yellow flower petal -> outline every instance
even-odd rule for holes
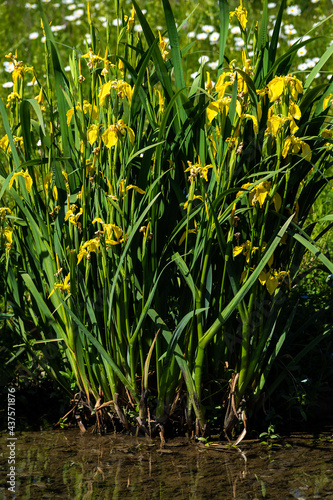
[[[89,143],[91,146],[98,140],[99,126],[94,124],[93,124],[88,128],[87,133],[87,139]]]
[[[285,85],[284,79],[281,77],[276,77],[267,85],[268,89],[268,95],[270,102],[272,102],[278,100],[284,91]]]
[[[94,218],[92,222],[92,224],[95,224],[97,222],[102,223],[100,224],[104,225],[104,221],[100,218]]]
[[[100,101],[100,105],[103,106],[105,102],[105,100],[110,94],[112,85],[112,81],[109,81],[103,85],[102,86],[98,95]]]
[[[274,276],[270,275],[266,282],[266,287],[270,295],[272,295],[275,291],[278,286],[279,282],[277,278]]]
[[[239,255],[243,253],[243,248],[245,247],[241,246],[235,246],[233,249],[233,257],[237,257],[235,256]]]
[[[69,109],[66,114],[67,118],[67,125],[69,126],[71,122],[74,112],[74,107],[70,109]]]
[[[133,144],[134,144],[135,139],[135,135],[133,130],[130,127],[126,126],[124,127],[126,128],[128,135],[129,139],[132,145]]]
[[[126,186],[126,191],[131,190],[129,189],[133,189],[140,194],[145,194],[145,191],[140,188],[136,186],[131,184],[131,185]]]
[[[273,197],[272,201],[274,204],[274,205],[276,212],[279,212],[280,209],[282,204],[282,200],[280,195],[278,194],[280,193],[275,193],[275,195]]]
[[[115,146],[118,140],[118,135],[116,126],[110,125],[102,135],[102,139],[104,143],[108,149],[111,149],[111,147]]]
[[[333,98],[332,100],[333,94],[331,93],[328,95],[327,95],[323,101],[323,111],[325,111],[327,107],[331,105],[333,102]]]
[[[219,107],[217,103],[213,102],[214,103],[209,104],[206,111],[207,113],[207,117],[210,124],[214,118],[218,115],[219,111]]]

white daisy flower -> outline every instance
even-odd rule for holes
[[[301,15],[301,10],[299,6],[297,5],[293,5],[295,6],[291,6],[287,7],[286,11],[288,15],[297,16]]]
[[[216,62],[209,62],[207,65],[210,69],[215,70],[218,68],[219,61],[214,61]]]
[[[305,47],[302,47],[297,50],[297,55],[301,57],[306,55],[307,53],[307,51]]]
[[[210,33],[214,31],[214,27],[210,25],[206,25],[202,26],[202,31],[206,33]]]
[[[292,29],[286,29],[285,31],[286,35],[290,36],[295,35],[297,34],[297,30],[294,28],[290,28]]]
[[[39,34],[38,32],[33,32],[29,34],[29,39],[33,40],[38,38]]]
[[[219,38],[220,38],[220,34],[218,32],[214,32],[209,35],[209,40],[211,44],[218,42]]]
[[[205,55],[200,57],[199,58],[198,60],[199,64],[204,64],[208,62],[209,61],[209,57]]]
[[[314,60],[308,58],[308,59],[305,60],[306,65],[307,63],[307,68],[311,68],[310,69],[314,68],[316,64]]]
[[[271,9],[276,7],[276,4],[272,2],[270,4],[269,2],[267,6],[270,10]]]
[[[121,19],[115,19],[112,21],[112,25],[115,26],[121,25]]]
[[[208,34],[206,33],[200,33],[195,37],[199,40],[205,40],[208,36]]]
[[[37,4],[27,3],[25,4],[25,8],[30,9],[35,9],[37,8]]]
[[[239,26],[235,26],[231,28],[230,32],[233,34],[241,34],[241,30]]]
[[[64,66],[64,70],[67,72],[69,72],[71,69],[69,65],[68,64],[65,68]]]
[[[9,73],[13,72],[14,70],[14,64],[12,62],[6,61],[3,63],[5,71]]]
[[[199,72],[195,72],[190,75],[192,79],[195,79],[199,74]]]
[[[5,88],[12,88],[14,85],[14,83],[12,82],[5,82],[2,86]]]
[[[143,30],[141,25],[135,25],[133,29],[135,32],[142,32]]]
[[[243,39],[239,37],[235,37],[234,40],[236,47],[242,47],[246,44],[245,43]]]
[[[288,46],[292,46],[293,45],[299,41],[299,38],[294,38],[287,41],[288,45]]]
[[[298,65],[298,69],[301,71],[305,71],[308,67],[306,63],[302,63]]]
[[[68,15],[70,16],[65,16],[65,20],[70,22],[74,22],[76,19],[77,18],[73,15]]]
[[[50,28],[52,32],[57,32],[62,30],[66,28],[66,25],[60,25],[52,26],[52,24]]]
[[[78,9],[74,11],[73,14],[75,17],[77,19],[83,16],[84,14],[84,10],[82,9]]]
[[[75,10],[76,9],[76,5],[75,4],[71,4],[66,7],[70,10]]]
[[[188,32],[187,35],[188,38],[194,38],[196,35],[194,31],[190,31],[192,32]]]

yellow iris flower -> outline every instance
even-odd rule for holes
[[[134,90],[128,83],[123,80],[115,80],[113,81],[109,81],[102,85],[99,92],[98,96],[100,101],[100,105],[103,106],[107,97],[111,96],[111,89],[115,89],[117,97],[122,99],[126,97],[131,104],[131,102]]]
[[[198,195],[193,195],[192,199],[190,200],[189,198],[184,204],[183,209],[186,210],[190,201],[192,202],[193,201],[196,199],[200,199],[202,202],[202,196]]]
[[[119,139],[127,132],[130,142],[134,145],[135,137],[134,131],[131,128],[124,124],[123,120],[119,120],[116,125],[110,125],[105,131],[102,135],[102,139],[107,148],[110,149],[115,146]]]
[[[245,31],[247,22],[247,10],[243,7],[243,3],[242,0],[241,0],[240,5],[240,6],[235,9],[236,10],[229,13],[229,17],[230,21],[235,15],[239,22],[243,31]]]
[[[97,65],[100,61],[104,61],[104,58],[103,58],[98,55],[94,54],[93,50],[89,46],[88,53],[85,54],[81,56],[82,58],[87,59],[88,59],[87,64],[90,69],[92,69],[97,66]]]
[[[104,221],[100,218],[96,218],[92,221],[92,225],[98,222],[102,225],[103,229],[103,233],[105,237],[105,242],[108,249],[108,246],[112,246],[117,245],[123,242],[127,239],[127,238],[126,234],[124,239],[124,237],[122,228],[116,225],[111,223],[109,224],[104,223]]]
[[[310,146],[299,138],[294,136],[295,135],[289,135],[284,142],[283,150],[282,151],[282,156],[285,158],[289,152],[291,154],[296,154],[300,153],[302,157],[308,161],[311,161],[312,154],[311,151]]]
[[[267,121],[267,128],[265,132],[265,135],[272,135],[277,138],[277,134],[280,129],[285,122],[289,120],[286,116],[276,115],[272,115]]]
[[[135,19],[135,10],[134,6],[132,7],[131,16],[129,16],[125,15],[124,18],[125,22],[127,22],[127,32],[132,31],[133,25],[134,27]]]
[[[78,220],[82,214],[83,213],[83,209],[81,207],[79,213],[75,213],[78,207],[74,204],[72,205],[71,205],[65,216],[65,221],[69,220],[69,222],[76,226],[77,226],[78,222]]]
[[[0,224],[0,248],[5,248],[8,253],[11,248],[13,240],[13,228],[9,226],[4,227]],[[2,214],[0,211],[0,220],[5,218],[6,211]],[[5,208],[4,210],[10,210],[6,208]]]
[[[198,162],[194,164],[193,163],[189,161],[187,162],[189,166],[188,167],[185,171],[186,172],[190,171],[190,175],[188,179],[190,182],[194,182],[194,181],[198,175],[202,178],[207,182],[208,180],[208,169],[212,168],[212,164],[206,165],[202,165],[200,158],[198,158]]]
[[[300,80],[290,75],[286,76],[277,76],[273,79],[267,84],[268,92],[268,96],[271,102],[278,100],[282,95],[287,88],[295,101],[297,100],[299,94],[303,92],[303,86]]]
[[[55,282],[54,287],[48,297],[49,298],[52,296],[56,289],[60,289],[60,291],[65,292],[70,292],[70,273],[65,277],[64,281],[65,282],[60,284],[56,283]]]
[[[101,253],[99,248],[100,244],[100,241],[98,237],[94,238],[86,241],[85,243],[80,246],[80,248],[79,252],[77,256],[78,261],[77,262],[77,266],[81,261],[84,256],[85,256],[87,260],[90,260],[90,256],[91,252],[97,253]]]
[[[165,108],[165,101],[163,96],[159,90],[155,88],[154,87],[154,92],[158,97],[159,113],[163,113]]]
[[[221,114],[225,113],[227,116],[230,106],[231,100],[232,99],[228,96],[217,100],[209,104],[206,110],[207,114],[208,122],[211,123],[214,118],[219,114]],[[241,118],[242,114],[242,106],[239,100],[237,100],[236,103],[236,111],[237,113]],[[252,118],[252,115],[246,115],[248,116]]]
[[[232,72],[223,72],[219,77],[217,82],[216,83],[215,88],[218,93],[218,97],[219,99],[223,98],[227,87],[233,85],[234,81],[234,73]],[[228,79],[228,80],[225,79],[229,78]]]
[[[259,275],[259,280],[262,285],[266,285],[266,287],[270,295],[273,295],[277,287],[278,287],[287,279],[289,291],[291,288],[291,284],[290,275],[289,271],[278,271],[270,269],[268,272],[262,271]]]
[[[83,111],[84,114],[88,114],[94,120],[98,120],[99,116],[99,112],[97,106],[95,105],[92,106],[87,100],[84,100],[83,105]],[[69,126],[71,122],[75,110],[80,111],[82,112],[81,104],[78,101],[77,105],[74,111],[74,107],[67,111],[66,115],[67,117],[67,125]]]
[[[13,64],[14,67],[14,71],[12,73],[12,77],[14,84],[18,79],[22,79],[24,78],[24,74],[29,71],[33,71],[33,67],[31,66],[26,66],[22,61],[18,61],[17,52],[17,50],[13,56],[12,52],[7,55],[5,55],[6,58],[11,60]]]
[[[30,175],[27,171],[23,171],[16,173],[14,173],[10,180],[8,188],[11,189],[12,186],[14,182],[14,180],[21,176],[24,178],[26,188],[29,193],[30,193],[33,182],[33,181]]]
[[[0,222],[3,222],[5,219],[7,215],[8,212],[9,216],[12,212],[10,208],[6,207],[0,207]]]
[[[168,52],[166,51],[167,43],[166,39],[161,35],[160,30],[159,32],[159,44],[161,51],[163,60],[165,61],[167,56]]]
[[[249,201],[250,205],[255,206],[256,202],[258,202],[261,209],[270,193],[271,181],[263,181],[263,182],[254,187],[249,193]],[[271,197],[270,203],[274,203],[274,207],[277,212],[281,209],[282,201],[281,196],[276,192],[272,198]],[[241,186],[242,190],[247,190],[254,183],[247,183]],[[244,191],[239,191],[236,196],[236,198],[244,192]]]

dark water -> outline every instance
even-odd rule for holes
[[[119,435],[96,436],[88,432],[82,435],[78,430],[62,431],[50,431],[16,434],[15,457],[15,483],[16,495],[9,491],[6,475],[9,471],[8,456],[8,434],[3,432],[0,438],[1,451],[0,456],[1,481],[0,498],[35,499],[82,499],[145,500],[158,499],[162,500],[185,499],[191,500],[216,499],[310,499],[333,499],[333,432],[327,432],[315,437],[311,435],[294,434],[282,440],[279,446],[268,447],[256,441],[243,441],[237,449],[228,447],[224,442],[216,442],[207,447],[200,443],[195,444],[183,437],[168,441],[162,450],[159,439],[138,438]]]

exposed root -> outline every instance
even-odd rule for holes
[[[245,411],[242,409],[236,409],[235,398],[235,390],[237,382],[239,377],[239,373],[233,373],[232,378],[230,384],[230,389],[228,399],[228,403],[227,410],[225,415],[224,424],[224,434],[228,441],[231,442],[228,433],[231,432],[239,421],[242,420],[244,427],[242,432],[233,445],[236,446],[243,440],[247,432],[247,421]]]

